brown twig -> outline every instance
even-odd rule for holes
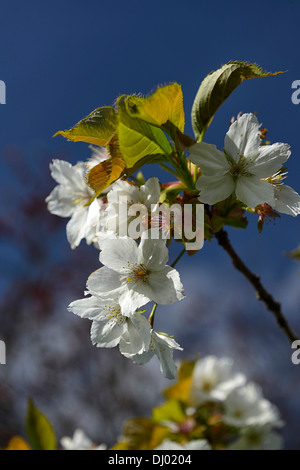
[[[277,322],[291,342],[298,340],[297,335],[292,330],[282,312],[281,304],[273,298],[271,294],[265,289],[260,280],[259,276],[251,272],[235,251],[230,242],[227,232],[222,229],[214,235],[215,236],[220,246],[229,254],[236,269],[242,273],[254,287],[257,294],[257,298],[263,302],[268,310],[272,312],[275,317]]]

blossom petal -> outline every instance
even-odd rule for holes
[[[78,170],[81,167],[72,166],[69,162],[62,160],[58,159],[54,159],[50,165],[50,169],[52,178],[59,184],[64,185],[70,184],[75,187],[77,186],[84,187],[84,181],[81,174]],[[81,179],[78,179],[78,175],[81,175]]]
[[[300,195],[289,186],[285,185],[280,185],[275,188],[274,198],[276,202],[272,206],[275,210],[289,215],[296,216],[300,213]]]
[[[136,242],[132,239],[128,237],[113,239],[107,239],[102,242],[101,243],[100,247],[102,251],[100,254],[100,262],[111,269],[119,273],[125,274],[131,271],[133,266],[137,264],[139,255],[138,254],[138,246]]]
[[[224,200],[232,194],[234,190],[234,181],[230,174],[226,174],[224,175],[204,176],[200,176],[197,182],[196,187],[200,192],[199,199],[202,203],[206,203],[212,205],[216,203]]]
[[[146,363],[150,361],[154,355],[154,350],[153,352],[150,348],[149,350],[140,354],[134,355],[135,356],[130,356],[130,359],[133,360],[134,363],[141,365]]]
[[[148,279],[148,283],[152,291],[152,300],[158,304],[165,305],[172,304],[184,298],[183,288],[178,271],[170,266],[166,266],[163,270],[155,272],[150,272]]]
[[[70,191],[61,185],[57,185],[47,197],[45,200],[47,204],[47,207],[50,213],[57,215],[61,217],[70,217],[73,213],[76,207],[73,199],[71,194],[70,196]]]
[[[87,213],[86,207],[81,206],[77,206],[71,218],[67,224],[66,228],[67,238],[70,244],[72,249],[75,249],[79,245],[81,241],[85,236],[85,231],[88,212]]]
[[[152,334],[155,352],[160,362],[160,368],[163,376],[169,379],[174,379],[176,376],[177,368],[175,363],[173,359],[173,349],[183,350],[176,341],[168,336],[162,334],[155,331],[153,331]]]
[[[158,271],[164,268],[168,260],[169,255],[168,250],[166,246],[166,241],[161,239],[151,239],[151,230],[143,234],[139,248],[139,264],[143,264],[148,270],[153,271]]]
[[[256,157],[261,141],[259,134],[259,124],[255,114],[247,113],[249,114],[244,114],[231,125],[225,137],[224,147],[226,152],[237,162],[242,154],[245,157]]]
[[[110,348],[117,346],[119,344],[121,336],[123,335],[126,330],[127,326],[126,321],[120,322],[113,317],[108,321],[93,321],[91,329],[91,340],[93,344],[99,347],[103,347]]]
[[[256,175],[262,178],[266,178],[270,177],[279,171],[282,167],[283,163],[287,161],[291,153],[289,149],[291,147],[287,144],[279,143],[274,144],[261,146],[256,157],[251,164],[247,166],[247,170],[251,173]]]
[[[255,176],[247,176],[238,178],[236,185],[236,194],[237,198],[249,207],[254,208],[260,204],[267,203],[273,207],[274,203],[274,188],[270,183],[266,181],[262,181],[259,177]]]
[[[225,155],[222,151],[218,150],[216,146],[214,145],[202,142],[199,142],[190,147],[189,151],[190,151],[189,159],[198,166],[199,166],[203,174],[208,175],[213,175],[217,172],[218,173],[222,173],[230,170],[230,166]]]
[[[82,318],[86,318],[92,320],[103,320],[103,317],[105,317],[105,311],[104,309],[107,303],[105,300],[101,300],[94,296],[90,296],[92,297],[88,297],[74,301],[68,306],[68,310],[81,317]],[[104,315],[102,314],[104,310]]]
[[[141,292],[131,289],[125,284],[120,292],[119,303],[121,307],[121,311],[123,315],[127,316],[131,316],[135,311],[146,304],[153,299],[145,294],[149,292],[149,289],[145,289]]]
[[[127,320],[127,331],[122,337],[120,341],[119,346],[120,351],[124,356],[128,358],[137,354],[141,354],[149,349],[150,341],[151,338],[150,333],[151,329],[150,324],[146,318],[141,314],[136,314]]]
[[[87,283],[87,288],[90,293],[96,296],[103,298],[114,298],[120,293],[121,289],[121,285],[120,278],[119,274],[105,266],[93,272],[89,277]]]
[[[99,199],[95,199],[88,207],[86,207],[87,211],[86,224],[85,223],[84,237],[86,240],[86,244],[91,244],[94,240],[96,236],[97,227],[100,222],[100,206],[98,200]]]
[[[142,198],[141,202],[146,205],[149,209],[151,209],[151,205],[157,204],[159,201],[161,190],[159,182],[159,179],[156,177],[150,177],[145,184],[140,187],[140,192],[142,196]]]
[[[123,180],[119,180],[112,185],[110,190],[107,195],[108,203],[117,204],[126,202],[120,200],[121,197],[127,199],[127,204],[131,204],[139,202],[140,196],[139,189],[135,184],[131,184],[127,181]]]

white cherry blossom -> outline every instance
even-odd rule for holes
[[[148,349],[150,344],[150,325],[146,318],[141,313],[135,312],[128,312],[128,316],[122,315],[120,307],[117,301],[108,299],[104,300],[94,295],[74,301],[69,305],[68,309],[78,316],[92,320],[91,335],[92,343],[98,347],[112,348],[118,345],[121,353],[125,355],[141,354]]]
[[[160,196],[160,185],[157,177],[150,177],[145,184],[139,187],[135,184],[124,180],[120,180],[113,184],[107,195],[107,199],[106,218],[105,222],[108,231],[123,236],[130,236],[138,239],[142,232],[148,230],[148,220],[158,204]],[[136,233],[129,233],[130,227],[134,220],[140,226],[134,228]]]
[[[151,329],[151,340],[150,345],[148,351],[137,355],[131,356],[131,359],[136,363],[140,364],[144,364],[150,361],[155,354],[160,362],[160,369],[164,377],[170,379],[174,379],[176,376],[177,368],[173,358],[173,354],[174,350],[183,350],[175,340],[169,336],[163,333]]]
[[[183,288],[178,271],[166,264],[168,260],[168,251],[165,240],[148,238],[148,232],[144,232],[140,244],[128,237],[110,238],[100,241],[100,261],[104,266],[91,275],[88,282],[90,291],[103,298],[114,298],[117,294],[123,315],[127,315],[129,311],[134,311],[151,301],[164,305],[171,304],[184,298]]]
[[[224,200],[232,194],[236,195],[238,199],[252,209],[265,202],[277,210],[294,216],[300,213],[300,197],[292,188],[283,185],[281,174],[282,165],[288,160],[290,153],[290,145],[282,143],[276,143],[269,145],[261,145],[261,139],[259,133],[259,123],[255,115],[249,113],[241,116],[231,125],[225,137],[224,151],[219,151],[215,145],[202,142],[194,144],[190,149],[190,160],[199,166],[202,173],[197,182],[197,188],[200,192],[199,199],[203,202],[211,205]]]
[[[223,421],[231,426],[240,427],[255,425],[263,425],[282,426],[282,424],[277,407],[263,397],[260,387],[256,384],[250,382],[244,386],[236,388],[229,394],[224,402],[225,411],[223,417]]]
[[[283,446],[283,439],[281,435],[276,432],[272,431],[272,426],[268,425],[262,426],[248,426],[241,429],[239,438],[232,444],[228,448],[228,450],[282,450]]]
[[[230,392],[246,382],[246,377],[242,374],[232,372],[233,361],[228,358],[218,358],[214,356],[206,356],[206,357],[197,361],[194,367],[190,392],[190,401],[192,405],[197,406],[209,401],[224,401]]]
[[[91,244],[94,240],[99,222],[102,199],[95,199],[90,205],[89,202],[94,194],[94,192],[88,185],[85,178],[87,166],[83,161],[73,166],[68,162],[56,158],[50,165],[51,175],[58,184],[52,191],[46,199],[49,211],[53,214],[63,217],[71,217],[66,227],[67,237],[72,249],[76,248],[80,243],[82,239],[86,239],[87,244]]]

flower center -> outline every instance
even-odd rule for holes
[[[244,414],[244,412],[242,410],[238,409],[237,408],[234,412],[234,417],[240,419],[238,418],[242,418]]]
[[[146,282],[148,278],[149,274],[148,270],[147,269],[144,265],[136,265],[138,266],[134,266],[130,274],[130,276],[126,277],[126,280],[128,283],[132,281],[137,282]]]
[[[233,178],[236,179],[242,176],[251,176],[251,172],[250,174],[247,170],[248,162],[245,160],[243,160],[243,155],[240,155],[239,161],[237,162],[232,162],[231,164],[230,173]]]
[[[214,385],[211,380],[207,379],[202,383],[202,390],[205,392],[209,392],[213,389]]]
[[[230,167],[229,173],[233,178],[235,180],[243,176],[252,176],[252,174],[246,170],[250,162],[251,163],[249,159],[245,159],[243,154],[241,154],[240,153],[238,162],[237,162],[224,150],[224,152]]]
[[[121,325],[127,320],[125,316],[121,314],[121,310],[119,306],[114,306],[116,305],[111,306],[107,305],[109,306],[105,306],[105,310],[107,311],[107,315],[108,319],[109,320],[114,323],[117,324]]]

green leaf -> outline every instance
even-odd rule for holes
[[[166,157],[172,153],[172,148],[165,134],[161,129],[138,118],[131,116],[127,109],[125,98],[124,96],[118,101],[119,111],[118,138],[120,150],[125,162],[127,169],[135,168],[137,170],[136,164],[142,160],[148,163],[157,158],[165,160]]]
[[[47,419],[35,406],[31,400],[29,400],[28,404],[26,422],[26,428],[29,440],[31,445],[34,450],[56,450],[57,448],[56,438],[53,429],[51,425]]]
[[[54,136],[60,135],[74,142],[80,141],[101,146],[106,146],[116,131],[118,119],[115,110],[112,106],[107,106],[96,109],[86,117],[80,121],[71,129],[63,131],[58,131]]]
[[[210,73],[202,82],[196,95],[192,108],[192,124],[195,135],[198,140],[202,140],[205,132],[212,120],[217,110],[230,95],[244,80],[259,77],[265,77],[277,75],[283,73],[281,71],[273,73],[266,72],[256,64],[245,63],[245,62],[234,61],[226,64],[217,70]]]
[[[156,422],[160,422],[164,421],[169,420],[180,423],[186,419],[186,416],[178,400],[172,399],[160,406],[153,409],[153,420]]]

